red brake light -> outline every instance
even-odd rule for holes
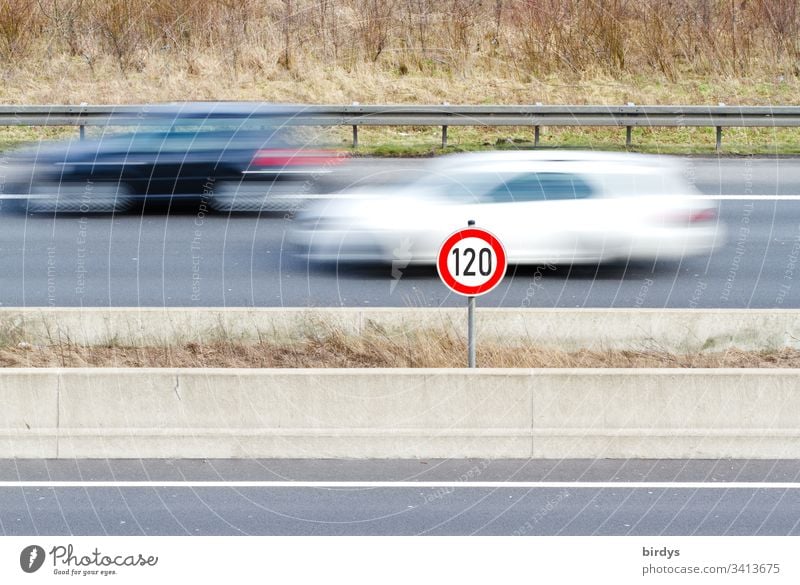
[[[717,216],[715,209],[711,208],[688,210],[678,212],[673,212],[663,216],[662,222],[673,225],[690,225],[715,221]]]
[[[309,166],[328,166],[341,163],[346,158],[343,154],[335,151],[319,150],[300,150],[278,149],[263,149],[256,152],[251,162],[251,166],[268,167]]]
[[[707,208],[691,213],[689,217],[689,223],[694,223],[714,221],[716,218],[716,210],[712,208]]]

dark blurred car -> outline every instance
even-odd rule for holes
[[[36,145],[10,154],[4,187],[0,196],[4,203],[29,212],[79,212],[124,211],[138,202],[202,203],[217,211],[286,211],[299,207],[306,198],[327,192],[327,176],[343,157],[332,151],[305,148],[304,140],[294,135],[298,128],[295,124],[302,115],[302,107],[249,103],[184,103],[171,105],[144,106],[136,112],[127,107],[111,117],[99,138]]]

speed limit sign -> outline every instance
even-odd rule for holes
[[[486,230],[470,226],[470,227],[456,231],[447,238],[440,248],[437,260],[437,267],[440,278],[455,293],[471,297],[486,294],[498,285],[504,277],[507,268],[506,253],[501,243],[495,236]]]
[[[468,297],[468,367],[476,368],[475,315],[475,297],[489,292],[498,285],[506,273],[507,261],[505,250],[499,240],[491,233],[486,230],[474,227],[474,221],[470,220],[466,229],[456,231],[447,238],[440,248],[437,259],[437,270],[442,281],[454,292]]]

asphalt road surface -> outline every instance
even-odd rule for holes
[[[642,461],[605,460],[537,461],[517,460],[331,461],[252,460],[248,461],[50,461],[0,460],[0,533],[7,535],[590,535],[684,536],[701,535],[800,535],[800,468],[797,461]]]
[[[174,210],[170,212],[137,212],[114,216],[29,216],[0,212],[0,306],[456,306],[464,300],[447,292],[433,270],[407,269],[393,278],[389,268],[360,269],[310,266],[286,248],[286,233],[292,221],[281,216],[219,215]],[[688,176],[703,193],[721,197],[721,217],[729,229],[728,243],[710,255],[669,263],[642,263],[580,268],[512,267],[502,285],[481,299],[481,306],[530,307],[643,307],[800,308],[800,196],[800,164],[800,158],[689,158]],[[392,181],[413,171],[420,163],[413,160],[361,161],[355,184],[364,180]],[[743,198],[724,199],[732,194]]]

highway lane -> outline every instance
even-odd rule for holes
[[[176,461],[5,461],[0,464],[0,530],[7,535],[472,535],[800,535],[800,488],[797,461],[505,461],[481,460],[458,461]]]
[[[457,306],[464,301],[448,293],[432,270],[404,269],[393,277],[390,268],[358,269],[309,265],[287,248],[286,235],[292,221],[281,216],[217,215],[194,211],[168,213],[134,213],[116,216],[26,216],[0,212],[0,305],[11,306]],[[800,194],[800,159],[690,159],[688,175],[703,192],[714,195],[752,195],[753,200],[722,200],[720,217],[730,230],[727,244],[709,255],[672,263],[642,263],[580,268],[512,267],[504,283],[480,301],[482,306],[526,307],[665,307],[798,308],[800,299],[800,200],[773,200],[763,196]],[[416,169],[417,161],[363,162],[354,184],[366,179],[392,181]]]

